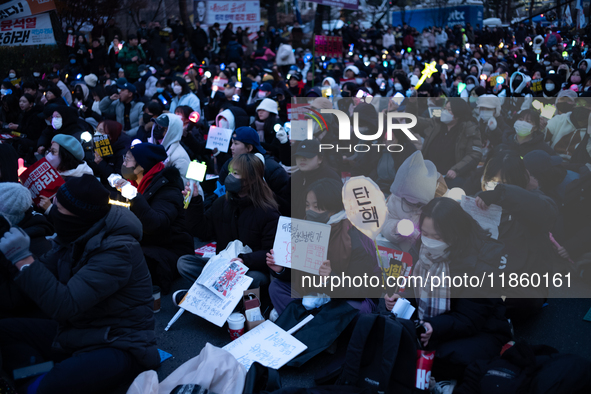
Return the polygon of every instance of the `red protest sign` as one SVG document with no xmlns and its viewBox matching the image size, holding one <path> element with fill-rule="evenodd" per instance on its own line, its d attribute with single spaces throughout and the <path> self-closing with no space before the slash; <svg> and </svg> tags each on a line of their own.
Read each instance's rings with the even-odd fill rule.
<svg viewBox="0 0 591 394">
<path fill-rule="evenodd" d="M 342 37 L 336 36 L 323 36 L 315 35 L 315 56 L 321 56 L 341 58 L 343 51 L 343 46 Z"/>
<path fill-rule="evenodd" d="M 27 169 L 20 177 L 21 182 L 31 193 L 34 203 L 38 205 L 42 196 L 49 198 L 53 197 L 57 192 L 60 186 L 64 184 L 64 180 L 45 158 L 43 158 Z"/>
</svg>

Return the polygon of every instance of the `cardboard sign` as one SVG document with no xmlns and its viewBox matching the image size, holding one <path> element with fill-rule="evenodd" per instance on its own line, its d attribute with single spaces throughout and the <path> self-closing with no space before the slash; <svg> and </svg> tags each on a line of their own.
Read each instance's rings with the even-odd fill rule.
<svg viewBox="0 0 591 394">
<path fill-rule="evenodd" d="M 109 135 L 98 134 L 93 137 L 94 149 L 97 154 L 102 157 L 111 157 L 114 153 L 110 141 Z"/>
<path fill-rule="evenodd" d="M 318 275 L 320 266 L 327 258 L 328 245 L 330 236 L 331 226 L 324 224 L 281 216 L 278 223 L 273 249 L 276 264 L 282 266 L 313 274 Z"/>
<path fill-rule="evenodd" d="M 362 176 L 357 176 L 349 179 L 343 187 L 342 196 L 344 206 L 348 218 L 355 227 L 374 241 L 381 231 L 388 212 L 384 195 L 377 185 L 369 178 Z"/>
<path fill-rule="evenodd" d="M 234 356 L 238 362 L 248 370 L 255 361 L 269 368 L 279 369 L 307 349 L 307 346 L 270 321 L 266 321 L 242 336 L 231 342 L 223 348 Z"/>
<path fill-rule="evenodd" d="M 221 152 L 227 153 L 229 148 L 233 132 L 233 130 L 229 129 L 222 128 L 214 126 L 211 126 L 209 130 L 208 136 L 206 144 L 206 149 L 210 149 L 212 150 L 216 148 Z"/>
<path fill-rule="evenodd" d="M 64 180 L 45 158 L 43 158 L 27 169 L 20 177 L 21 184 L 30 190 L 34 202 L 37 206 L 39 204 L 41 196 L 52 198 L 57 192 L 60 186 L 64 184 Z"/>
<path fill-rule="evenodd" d="M 324 56 L 334 58 L 341 58 L 343 53 L 343 44 L 342 37 L 338 36 L 330 36 L 316 35 L 315 38 L 315 48 L 314 46 L 316 56 Z"/>
</svg>

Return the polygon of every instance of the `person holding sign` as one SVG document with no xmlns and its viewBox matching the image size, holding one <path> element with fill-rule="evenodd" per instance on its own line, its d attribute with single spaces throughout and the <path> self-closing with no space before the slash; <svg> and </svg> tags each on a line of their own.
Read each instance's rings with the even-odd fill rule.
<svg viewBox="0 0 591 394">
<path fill-rule="evenodd" d="M 6 372 L 40 363 L 52 361 L 57 365 L 44 375 L 19 381 L 19 392 L 29 392 L 46 393 L 106 393 L 145 370 L 157 368 L 160 360 L 154 330 L 152 285 L 147 267 L 140 248 L 141 224 L 130 211 L 122 207 L 108 205 L 109 193 L 94 176 L 86 175 L 79 178 L 71 178 L 59 189 L 51 215 L 57 233 L 55 248 L 38 258 L 30 249 L 30 238 L 21 228 L 13 226 L 0 240 L 0 259 L 11 268 L 14 285 L 36 303 L 49 319 L 12 318 L 0 320 L 0 347 L 2 351 L 3 367 Z"/>
<path fill-rule="evenodd" d="M 324 178 L 313 183 L 307 188 L 306 201 L 306 220 L 330 225 L 331 229 L 328 250 L 328 258 L 320 268 L 318 275 L 323 276 L 333 275 L 339 277 L 343 274 L 351 277 L 364 275 L 382 277 L 373 241 L 354 227 L 347 218 L 341 196 L 343 184 L 340 180 Z M 269 287 L 269 292 L 274 308 L 280 315 L 292 300 L 292 295 L 298 294 L 303 295 L 313 293 L 325 293 L 334 298 L 345 298 L 349 304 L 363 313 L 371 313 L 376 309 L 379 300 L 372 297 L 379 297 L 382 290 L 379 286 L 375 292 L 370 288 L 356 288 L 345 285 L 330 293 L 330 279 L 328 282 L 328 288 L 304 287 L 307 282 L 303 280 L 301 273 L 276 264 L 274 252 L 272 249 L 267 255 L 266 261 L 273 274 L 279 280 L 274 280 Z"/>
<path fill-rule="evenodd" d="M 95 138 L 95 146 L 94 161 L 90 163 L 90 167 L 92 168 L 96 175 L 100 177 L 102 182 L 105 187 L 110 188 L 107 178 L 113 173 L 120 174 L 124 155 L 131 146 L 131 138 L 126 133 L 122 133 L 122 125 L 116 121 L 106 120 L 99 123 L 97 127 L 97 133 L 101 136 L 107 137 L 101 140 L 101 145 L 97 146 Z"/>
<path fill-rule="evenodd" d="M 216 253 L 223 251 L 229 243 L 237 239 L 252 249 L 251 253 L 238 255 L 238 259 L 249 268 L 247 275 L 253 278 L 250 288 L 268 287 L 270 280 L 265 261 L 265 255 L 272 247 L 279 217 L 278 206 L 269 187 L 264 180 L 264 166 L 261 160 L 253 154 L 240 154 L 228 164 L 232 172 L 225 177 L 226 196 L 218 198 L 207 212 L 203 212 L 203 200 L 196 187 L 189 207 L 188 216 L 191 234 L 203 240 L 216 240 Z M 177 265 L 180 275 L 192 283 L 200 276 L 206 261 L 192 252 L 179 259 Z"/>
<path fill-rule="evenodd" d="M 121 170 L 122 176 L 137 188 L 138 195 L 130 201 L 130 208 L 140 221 L 143 228 L 143 236 L 141 242 L 142 250 L 151 273 L 153 284 L 160 286 L 163 294 L 167 294 L 176 276 L 176 263 L 180 256 L 193 252 L 193 241 L 187 230 L 182 192 L 184 188 L 183 180 L 177 168 L 172 166 L 167 167 L 162 163 L 167 157 L 163 146 L 146 143 L 141 143 L 131 147 L 125 156 Z M 127 182 L 121 179 L 117 186 L 118 190 Z"/>
</svg>

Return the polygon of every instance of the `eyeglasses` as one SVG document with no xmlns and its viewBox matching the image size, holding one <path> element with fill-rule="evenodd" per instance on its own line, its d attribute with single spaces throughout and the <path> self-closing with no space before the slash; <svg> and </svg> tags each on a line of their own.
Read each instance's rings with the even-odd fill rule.
<svg viewBox="0 0 591 394">
<path fill-rule="evenodd" d="M 124 155 L 123 158 L 123 162 L 124 164 L 133 163 L 135 164 L 135 159 L 133 157 L 129 157 L 126 155 Z"/>
</svg>

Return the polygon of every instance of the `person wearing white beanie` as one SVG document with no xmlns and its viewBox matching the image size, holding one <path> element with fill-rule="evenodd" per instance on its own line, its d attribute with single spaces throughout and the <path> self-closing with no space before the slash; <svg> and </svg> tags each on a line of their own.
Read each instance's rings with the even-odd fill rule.
<svg viewBox="0 0 591 394">
<path fill-rule="evenodd" d="M 352 79 L 356 77 L 359 73 L 359 68 L 353 65 L 350 65 L 345 68 L 344 73 L 345 79 Z"/>
<path fill-rule="evenodd" d="M 89 74 L 85 76 L 84 77 L 84 81 L 86 85 L 90 88 L 92 88 L 96 87 L 98 81 L 98 77 L 94 74 Z"/>
<path fill-rule="evenodd" d="M 280 124 L 280 120 L 278 116 L 278 106 L 277 102 L 268 98 L 264 98 L 256 108 L 256 114 L 254 122 L 250 126 L 258 132 L 261 145 L 273 155 L 278 158 L 279 154 L 276 142 L 274 145 L 273 142 L 276 138 L 275 124 Z"/>
</svg>

